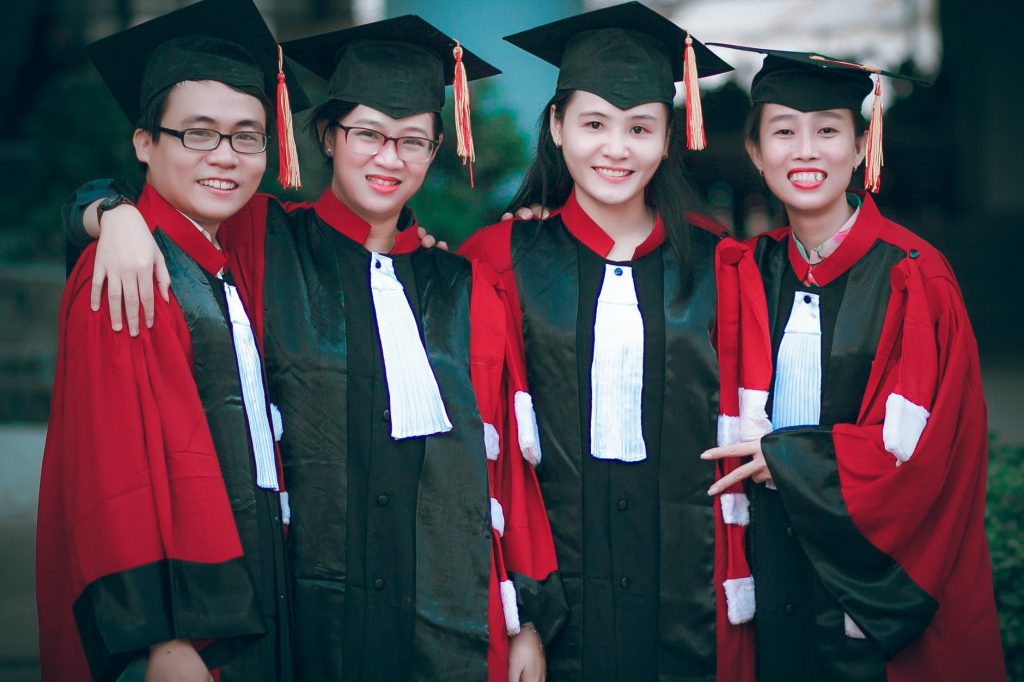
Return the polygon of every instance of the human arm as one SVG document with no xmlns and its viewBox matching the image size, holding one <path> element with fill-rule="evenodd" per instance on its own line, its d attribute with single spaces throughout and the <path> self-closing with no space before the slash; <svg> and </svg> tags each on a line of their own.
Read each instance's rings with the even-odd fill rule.
<svg viewBox="0 0 1024 682">
<path fill-rule="evenodd" d="M 509 659 L 509 682 L 543 682 L 546 678 L 546 659 L 543 643 L 537 629 L 531 622 L 523 623 L 519 633 L 511 637 Z"/>
<path fill-rule="evenodd" d="M 100 218 L 97 209 L 103 199 L 120 194 L 134 198 L 135 190 L 109 180 L 97 180 L 85 185 L 66 203 L 62 213 L 62 219 L 69 242 L 69 248 L 82 248 L 91 240 L 99 238 L 91 288 L 91 306 L 94 311 L 99 309 L 101 292 L 106 282 L 111 325 L 115 331 L 120 331 L 126 322 L 131 336 L 137 336 L 139 331 L 139 308 L 141 304 L 146 326 L 152 328 L 154 312 L 154 278 L 160 295 L 167 302 L 170 279 L 163 256 L 152 237 L 149 227 L 137 209 L 128 203 L 105 211 Z"/>
</svg>

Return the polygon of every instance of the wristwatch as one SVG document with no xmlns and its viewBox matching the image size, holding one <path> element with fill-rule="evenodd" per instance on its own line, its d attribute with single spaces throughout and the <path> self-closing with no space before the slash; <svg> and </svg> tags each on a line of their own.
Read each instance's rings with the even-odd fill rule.
<svg viewBox="0 0 1024 682">
<path fill-rule="evenodd" d="M 133 201 L 128 197 L 122 194 L 118 193 L 105 198 L 98 203 L 96 209 L 97 223 L 101 223 L 102 216 L 105 212 L 113 209 L 123 204 L 134 205 Z"/>
</svg>

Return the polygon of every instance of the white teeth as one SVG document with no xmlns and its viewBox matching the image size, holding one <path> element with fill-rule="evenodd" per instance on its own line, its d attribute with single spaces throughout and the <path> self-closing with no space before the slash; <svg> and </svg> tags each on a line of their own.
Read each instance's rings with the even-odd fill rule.
<svg viewBox="0 0 1024 682">
<path fill-rule="evenodd" d="M 400 183 L 397 179 L 388 179 L 376 177 L 368 177 L 368 181 L 378 184 L 388 186 L 394 186 Z"/>
<path fill-rule="evenodd" d="M 630 174 L 632 172 L 628 170 L 619 170 L 607 168 L 594 168 L 599 173 L 611 177 L 624 177 Z"/>
<path fill-rule="evenodd" d="M 789 175 L 789 179 L 794 182 L 801 183 L 814 183 L 823 182 L 825 178 L 825 174 L 822 172 L 796 172 Z"/>
<path fill-rule="evenodd" d="M 199 181 L 199 184 L 216 189 L 223 190 L 231 190 L 237 188 L 237 183 L 215 179 L 204 179 Z"/>
</svg>

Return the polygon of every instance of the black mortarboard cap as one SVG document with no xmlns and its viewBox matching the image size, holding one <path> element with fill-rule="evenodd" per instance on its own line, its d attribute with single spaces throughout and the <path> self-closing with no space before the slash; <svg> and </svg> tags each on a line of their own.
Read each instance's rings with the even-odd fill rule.
<svg viewBox="0 0 1024 682">
<path fill-rule="evenodd" d="M 507 36 L 505 40 L 560 68 L 556 91 L 582 90 L 598 95 L 622 110 L 650 102 L 662 102 L 671 105 L 675 94 L 674 82 L 684 80 L 684 57 L 689 36 L 696 62 L 696 76 L 703 77 L 732 71 L 732 67 L 671 21 L 637 1 L 622 4 L 581 14 Z"/>
<path fill-rule="evenodd" d="M 761 70 L 754 77 L 751 87 L 752 103 L 775 103 L 805 112 L 841 108 L 860 110 L 864 100 L 873 89 L 871 73 L 923 83 L 928 82 L 917 78 L 811 52 L 786 51 L 718 43 L 707 43 L 716 46 L 766 54 Z"/>
<path fill-rule="evenodd" d="M 366 105 L 393 118 L 401 118 L 420 113 L 441 111 L 445 100 L 444 86 L 453 84 L 456 74 L 455 40 L 415 14 L 399 17 L 285 42 L 282 47 L 287 55 L 329 82 L 327 98 Z M 462 47 L 460 58 L 468 81 L 500 74 L 499 70 Z"/>
<path fill-rule="evenodd" d="M 132 123 L 138 120 L 142 111 L 157 94 L 176 83 L 188 80 L 215 80 L 234 87 L 258 88 L 273 102 L 278 79 L 278 58 L 277 43 L 252 0 L 203 0 L 86 45 L 86 50 L 106 84 Z M 286 64 L 284 70 L 290 89 L 291 107 L 298 111 L 309 107 L 309 101 Z"/>
<path fill-rule="evenodd" d="M 911 81 L 929 85 L 926 80 L 812 52 L 785 51 L 720 43 L 708 43 L 711 45 L 766 54 L 762 67 L 754 77 L 751 87 L 752 104 L 777 104 L 805 112 L 845 108 L 859 112 L 866 96 L 874 91 L 865 162 L 865 189 L 876 193 L 880 188 L 880 174 L 883 163 L 882 144 L 882 114 L 881 79 L 871 79 L 872 74 Z"/>
</svg>

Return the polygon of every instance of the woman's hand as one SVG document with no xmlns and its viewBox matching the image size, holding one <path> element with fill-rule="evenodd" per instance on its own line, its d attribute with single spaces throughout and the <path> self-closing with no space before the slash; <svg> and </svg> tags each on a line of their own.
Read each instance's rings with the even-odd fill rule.
<svg viewBox="0 0 1024 682">
<path fill-rule="evenodd" d="M 761 448 L 761 440 L 758 439 L 710 449 L 701 454 L 701 459 L 714 460 L 730 457 L 752 457 L 751 461 L 740 466 L 714 483 L 708 490 L 708 495 L 716 495 L 726 490 L 736 483 L 748 478 L 759 483 L 773 481 Z"/>
<path fill-rule="evenodd" d="M 550 216 L 550 212 L 547 208 L 543 207 L 538 203 L 534 203 L 527 207 L 521 207 L 516 210 L 514 216 L 516 220 L 523 220 L 546 219 Z M 501 221 L 505 221 L 513 219 L 513 212 L 505 212 L 501 217 Z"/>
<path fill-rule="evenodd" d="M 93 311 L 99 311 L 103 286 L 106 281 L 112 327 L 116 332 L 122 329 L 122 306 L 131 337 L 139 334 L 139 306 L 141 302 L 147 328 L 152 328 L 155 312 L 153 282 L 155 277 L 160 294 L 165 301 L 169 301 L 170 278 L 164 258 L 140 212 L 133 205 L 125 204 L 103 213 L 102 226 L 96 253 L 91 292 L 91 306 Z"/>
<path fill-rule="evenodd" d="M 428 249 L 434 247 L 436 244 L 436 247 L 446 251 L 448 250 L 448 245 L 446 241 L 439 241 L 433 236 L 427 233 L 426 229 L 422 227 L 417 227 L 417 233 L 420 239 L 421 246 Z"/>
<path fill-rule="evenodd" d="M 543 682 L 546 678 L 546 660 L 542 641 L 536 629 L 530 622 L 523 625 L 519 633 L 513 636 L 510 641 L 509 662 L 509 682 Z"/>
<path fill-rule="evenodd" d="M 175 639 L 151 647 L 146 669 L 145 682 L 212 682 L 213 678 L 200 656 L 188 640 Z"/>
</svg>

